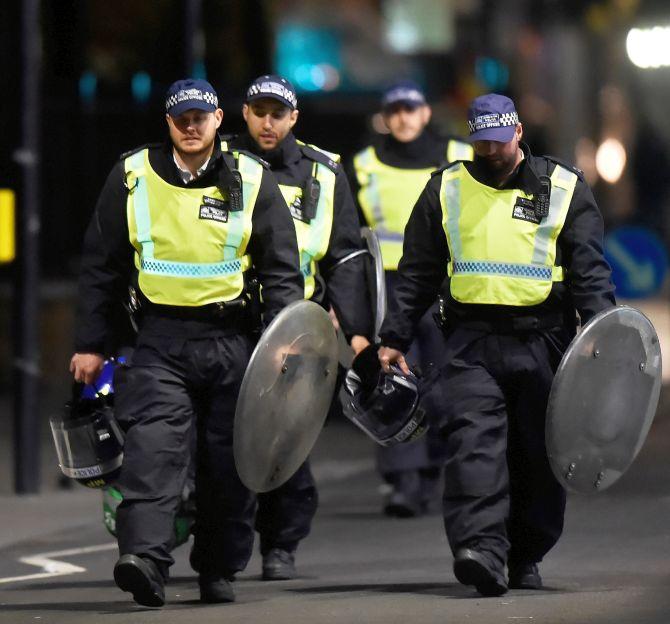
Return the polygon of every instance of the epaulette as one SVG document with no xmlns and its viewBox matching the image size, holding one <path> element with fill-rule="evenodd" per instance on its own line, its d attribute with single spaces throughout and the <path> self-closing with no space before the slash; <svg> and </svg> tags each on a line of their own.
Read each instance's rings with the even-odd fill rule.
<svg viewBox="0 0 670 624">
<path fill-rule="evenodd" d="M 324 165 L 336 173 L 339 169 L 340 165 L 339 166 L 340 155 L 326 151 L 307 144 L 301 144 L 300 147 L 304 155 L 311 160 Z"/>
<path fill-rule="evenodd" d="M 240 135 L 233 133 L 229 133 L 231 134 L 219 134 L 219 139 L 222 141 L 229 142 L 237 138 Z"/>
<path fill-rule="evenodd" d="M 257 155 L 249 151 L 241 149 L 235 148 L 232 151 L 239 154 L 243 154 L 248 157 L 253 159 L 260 163 L 265 169 L 270 169 L 269 163 Z"/>
<path fill-rule="evenodd" d="M 434 171 L 431 173 L 431 177 L 440 174 L 446 170 L 450 168 L 456 164 L 463 163 L 468 163 L 472 161 L 457 160 L 445 164 L 438 168 Z"/>
<path fill-rule="evenodd" d="M 584 181 L 584 172 L 580 169 L 569 163 L 556 157 L 549 155 L 545 155 L 544 158 L 569 170 L 576 174 L 580 180 Z"/>
<path fill-rule="evenodd" d="M 121 154 L 118 160 L 124 160 L 130 156 L 138 152 L 148 148 L 149 149 L 159 147 L 161 147 L 162 144 L 158 142 L 152 143 L 146 143 Z"/>
</svg>

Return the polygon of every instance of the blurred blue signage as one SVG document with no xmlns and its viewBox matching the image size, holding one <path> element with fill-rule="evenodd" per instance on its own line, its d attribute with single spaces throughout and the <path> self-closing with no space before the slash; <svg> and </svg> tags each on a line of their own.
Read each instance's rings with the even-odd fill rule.
<svg viewBox="0 0 670 624">
<path fill-rule="evenodd" d="M 142 71 L 138 71 L 133 76 L 131 80 L 131 91 L 135 101 L 144 104 L 149 100 L 151 94 L 152 82 L 150 75 L 146 72 Z"/>
<path fill-rule="evenodd" d="M 505 63 L 498 59 L 490 57 L 480 57 L 475 58 L 475 73 L 480 82 L 489 90 L 494 91 L 505 91 L 509 85 L 509 68 Z"/>
<path fill-rule="evenodd" d="M 341 40 L 335 31 L 323 27 L 291 23 L 281 25 L 276 35 L 275 64 L 277 73 L 289 79 L 294 85 L 298 92 L 334 91 L 340 86 L 342 79 Z"/>
<path fill-rule="evenodd" d="M 612 268 L 612 276 L 616 289 L 617 297 L 631 299 L 648 297 L 659 291 L 665 278 L 668 267 L 668 253 L 663 243 L 653 231 L 642 227 L 634 226 L 625 226 L 614 230 L 605 237 L 604 246 L 605 256 Z"/>
</svg>

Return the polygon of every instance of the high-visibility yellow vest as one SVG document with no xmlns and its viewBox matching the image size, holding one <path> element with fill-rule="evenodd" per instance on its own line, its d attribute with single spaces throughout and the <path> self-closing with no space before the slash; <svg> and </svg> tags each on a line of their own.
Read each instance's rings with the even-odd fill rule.
<svg viewBox="0 0 670 624">
<path fill-rule="evenodd" d="M 313 161 L 312 176 L 320 183 L 320 190 L 315 217 L 308 221 L 302 212 L 303 198 L 303 187 L 281 184 L 279 187 L 293 217 L 299 249 L 301 271 L 303 275 L 305 284 L 305 299 L 309 299 L 314 295 L 315 285 L 316 263 L 323 258 L 328 249 L 333 222 L 336 175 L 332 167 L 324 163 L 330 161 L 334 164 L 340 161 L 340 156 L 321 149 L 313 145 L 309 145 L 316 153 L 325 155 L 324 162 Z M 311 157 L 309 150 L 303 150 L 306 156 Z"/>
<path fill-rule="evenodd" d="M 368 224 L 378 236 L 385 270 L 397 270 L 399 261 L 401 257 L 404 231 L 414 205 L 436 167 L 413 169 L 399 168 L 384 164 L 379 160 L 373 146 L 369 146 L 354 157 L 353 163 L 359 185 L 358 201 Z M 473 151 L 470 145 L 461 141 L 450 140 L 447 147 L 446 162 L 452 162 L 458 160 L 473 160 Z"/>
<path fill-rule="evenodd" d="M 161 178 L 151 167 L 148 148 L 125 157 L 126 184 L 129 190 L 127 202 L 127 214 L 130 241 L 135 250 L 135 265 L 138 271 L 138 283 L 141 291 L 152 303 L 177 306 L 200 306 L 216 302 L 233 300 L 241 294 L 244 286 L 243 274 L 251 264 L 250 257 L 245 253 L 252 229 L 252 214 L 261 184 L 263 167 L 257 160 L 239 153 L 238 167 L 242 180 L 242 210 L 229 211 L 228 196 L 224 197 L 218 187 L 188 188 L 171 185 Z"/>
<path fill-rule="evenodd" d="M 547 298 L 554 282 L 564 280 L 564 268 L 555 265 L 557 240 L 565 221 L 577 180 L 577 174 L 557 164 L 551 177 L 551 188 L 548 217 L 540 219 L 534 215 L 533 196 L 518 189 L 498 190 L 480 183 L 473 178 L 462 163 L 457 163 L 441 172 L 440 202 L 442 207 L 443 227 L 446 234 L 451 257 L 448 268 L 451 295 L 457 302 L 477 304 L 496 304 L 514 306 L 529 306 L 539 304 Z"/>
</svg>

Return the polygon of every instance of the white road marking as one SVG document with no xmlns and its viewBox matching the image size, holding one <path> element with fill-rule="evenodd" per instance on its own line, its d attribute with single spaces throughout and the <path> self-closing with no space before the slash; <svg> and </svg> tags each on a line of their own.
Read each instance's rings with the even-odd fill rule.
<svg viewBox="0 0 670 624">
<path fill-rule="evenodd" d="M 55 559 L 55 557 L 68 557 L 76 555 L 112 550 L 117 548 L 117 542 L 111 542 L 103 544 L 92 546 L 42 553 L 27 557 L 21 557 L 18 561 L 25 564 L 40 567 L 44 571 L 37 573 L 20 576 L 0 578 L 0 584 L 61 576 L 85 572 L 86 568 Z"/>
</svg>

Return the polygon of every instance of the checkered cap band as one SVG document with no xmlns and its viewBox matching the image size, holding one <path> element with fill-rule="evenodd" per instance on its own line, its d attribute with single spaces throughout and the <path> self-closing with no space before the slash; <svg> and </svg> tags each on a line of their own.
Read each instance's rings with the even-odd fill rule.
<svg viewBox="0 0 670 624">
<path fill-rule="evenodd" d="M 200 90 L 195 88 L 190 89 L 182 89 L 166 98 L 165 106 L 167 113 L 174 106 L 182 102 L 189 101 L 195 101 L 204 102 L 218 108 L 218 99 L 215 93 Z"/>
<path fill-rule="evenodd" d="M 390 106 L 398 102 L 405 102 L 420 105 L 425 104 L 426 100 L 422 92 L 417 89 L 405 87 L 401 87 L 388 91 L 382 99 L 382 106 Z"/>
<path fill-rule="evenodd" d="M 468 120 L 469 130 L 471 134 L 478 131 L 490 128 L 506 127 L 511 126 L 515 126 L 520 122 L 516 111 L 510 112 L 501 114 L 499 113 L 491 113 L 479 115 L 472 120 Z"/>
<path fill-rule="evenodd" d="M 265 81 L 255 81 L 249 88 L 246 95 L 248 100 L 256 96 L 278 97 L 286 101 L 294 110 L 297 106 L 297 97 L 295 92 L 284 84 L 270 80 Z"/>
</svg>

